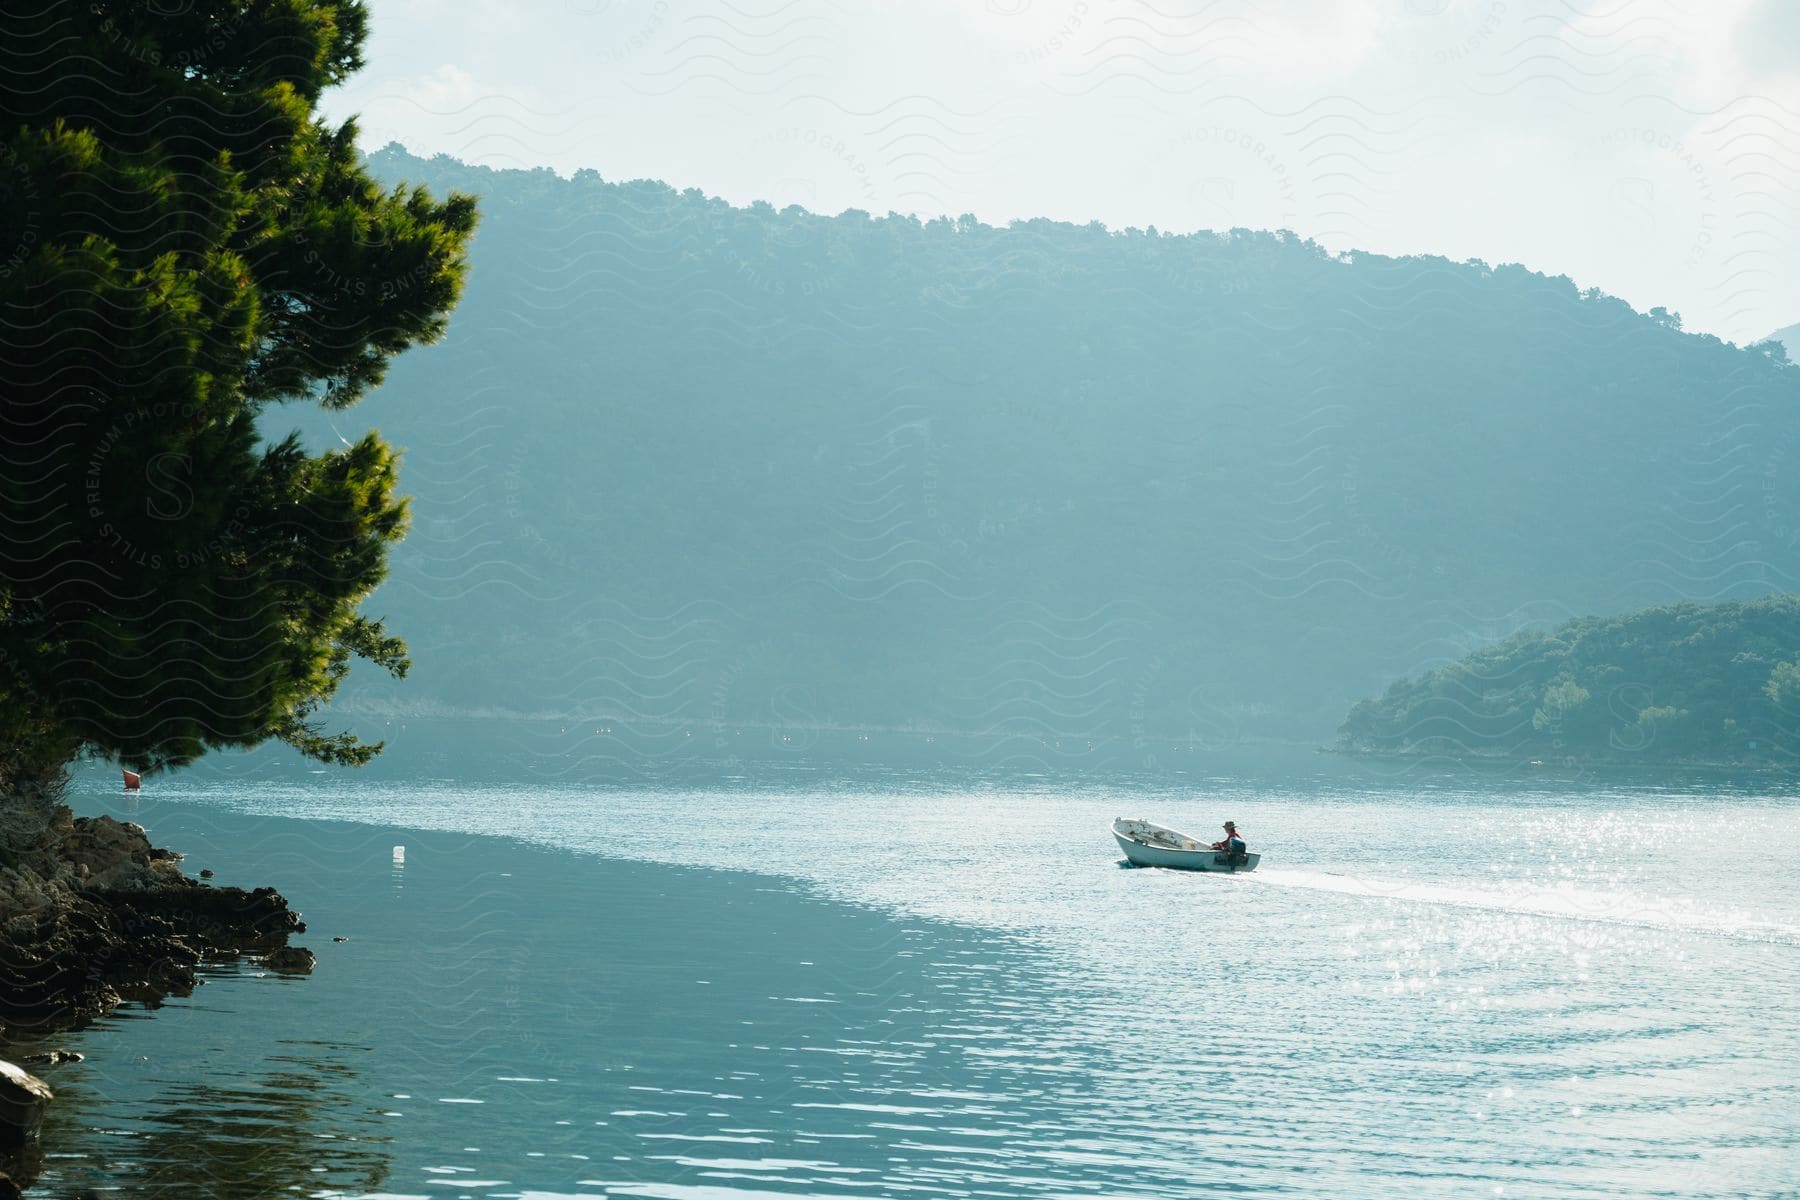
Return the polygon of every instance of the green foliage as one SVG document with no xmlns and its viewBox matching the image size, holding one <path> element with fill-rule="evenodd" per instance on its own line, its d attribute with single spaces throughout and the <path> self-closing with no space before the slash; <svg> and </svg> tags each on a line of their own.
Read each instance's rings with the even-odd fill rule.
<svg viewBox="0 0 1800 1200">
<path fill-rule="evenodd" d="M 1800 699 L 1800 662 L 1784 661 L 1776 664 L 1764 688 L 1764 693 L 1772 703 L 1780 707 L 1786 707 Z"/>
<path fill-rule="evenodd" d="M 439 335 L 462 284 L 474 201 L 379 186 L 360 167 L 351 124 L 330 129 L 313 112 L 318 95 L 358 67 L 367 14 L 356 0 L 200 0 L 173 6 L 104 1 L 13 6 L 0 19 L 8 66 L 0 76 L 0 232 L 0 376 L 0 587 L 0 732 L 9 746 L 0 779 L 51 772 L 83 749 L 148 769 L 189 761 L 207 749 L 282 737 L 318 758 L 355 763 L 379 748 L 316 730 L 308 719 L 341 683 L 352 655 L 402 670 L 405 649 L 357 608 L 385 575 L 388 547 L 404 534 L 408 505 L 396 494 L 395 453 L 373 433 L 347 448 L 309 455 L 295 438 L 266 443 L 259 431 L 271 406 L 291 399 L 346 407 L 381 380 L 389 356 Z"/>
<path fill-rule="evenodd" d="M 1542 704 L 1534 713 L 1532 719 L 1532 729 L 1542 732 L 1556 729 L 1587 705 L 1591 697 L 1590 693 L 1572 680 L 1564 680 L 1553 685 L 1545 691 Z"/>
<path fill-rule="evenodd" d="M 1346 749 L 1375 752 L 1504 755 L 1568 754 L 1577 757 L 1789 762 L 1800 749 L 1800 665 L 1782 657 L 1800 645 L 1800 596 L 1778 595 L 1755 601 L 1661 606 L 1613 617 L 1580 617 L 1549 632 L 1527 631 L 1431 672 L 1394 683 L 1383 697 L 1356 704 L 1340 730 Z"/>
</svg>

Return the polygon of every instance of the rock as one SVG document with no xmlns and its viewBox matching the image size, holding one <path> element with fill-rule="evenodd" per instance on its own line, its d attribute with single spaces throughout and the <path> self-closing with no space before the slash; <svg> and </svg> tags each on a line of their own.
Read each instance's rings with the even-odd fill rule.
<svg viewBox="0 0 1800 1200">
<path fill-rule="evenodd" d="M 181 873 L 177 853 L 154 848 L 141 826 L 107 817 L 74 818 L 66 806 L 47 806 L 0 791 L 0 1020 L 17 1035 L 41 1037 L 54 1030 L 81 1027 L 128 998 L 153 1006 L 169 994 L 186 995 L 198 984 L 198 966 L 203 960 L 273 952 L 306 927 L 276 890 L 206 885 Z M 28 1183 L 36 1174 L 0 1157 L 0 1170 Z M 311 955 L 286 957 L 291 970 L 310 970 Z"/>
<path fill-rule="evenodd" d="M 54 1094 L 48 1085 L 22 1068 L 9 1062 L 0 1061 L 0 1136 L 9 1140 L 18 1140 L 33 1134 Z"/>
<path fill-rule="evenodd" d="M 58 1049 L 52 1051 L 35 1053 L 22 1056 L 19 1061 L 24 1064 L 41 1065 L 58 1065 L 84 1061 L 84 1054 Z"/>
<path fill-rule="evenodd" d="M 45 1164 L 42 1137 L 33 1136 L 0 1146 L 0 1178 L 7 1182 L 0 1186 L 0 1200 L 25 1193 L 34 1185 L 43 1173 Z M 14 1190 L 5 1190 L 8 1185 Z"/>
<path fill-rule="evenodd" d="M 203 959 L 240 951 L 265 953 L 282 945 L 302 924 L 272 888 L 253 891 L 207 886 L 177 875 L 158 887 L 109 890 L 64 888 L 59 904 L 0 923 L 0 1019 L 8 1025 L 42 1032 L 83 1024 L 115 1006 L 122 997 L 151 1004 L 168 994 L 187 995 L 198 983 L 197 969 Z"/>
<path fill-rule="evenodd" d="M 8 1175 L 0 1174 L 0 1200 L 22 1200 L 23 1194 L 19 1185 Z"/>
<path fill-rule="evenodd" d="M 152 847 L 142 826 L 102 816 L 91 818 L 73 818 L 57 852 L 58 857 L 75 878 L 99 888 L 139 888 L 153 886 L 171 870 L 179 855 Z"/>
<path fill-rule="evenodd" d="M 199 872 L 199 877 L 203 879 L 210 879 L 214 877 L 214 872 L 210 869 L 204 869 Z"/>
<path fill-rule="evenodd" d="M 295 946 L 285 946 L 270 952 L 263 960 L 264 966 L 273 971 L 289 974 L 309 974 L 316 966 L 316 956 L 307 948 Z"/>
<path fill-rule="evenodd" d="M 146 864 L 150 861 L 152 847 L 142 826 L 132 823 L 120 822 L 108 816 L 74 819 L 60 849 L 60 858 L 72 864 L 87 864 L 93 873 L 98 874 L 123 862 Z"/>
</svg>

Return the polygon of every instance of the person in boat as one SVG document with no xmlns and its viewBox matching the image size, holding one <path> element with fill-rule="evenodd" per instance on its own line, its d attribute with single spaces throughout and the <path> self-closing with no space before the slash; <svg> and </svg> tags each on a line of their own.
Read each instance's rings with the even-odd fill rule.
<svg viewBox="0 0 1800 1200">
<path fill-rule="evenodd" d="M 1246 843 L 1235 827 L 1234 821 L 1227 821 L 1222 825 L 1226 836 L 1219 841 L 1212 844 L 1209 848 L 1214 851 L 1245 851 Z"/>
</svg>

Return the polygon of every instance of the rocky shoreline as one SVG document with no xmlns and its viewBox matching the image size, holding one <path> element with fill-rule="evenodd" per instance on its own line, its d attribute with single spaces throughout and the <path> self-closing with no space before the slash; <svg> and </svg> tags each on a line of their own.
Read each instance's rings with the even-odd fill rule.
<svg viewBox="0 0 1800 1200">
<path fill-rule="evenodd" d="M 56 1032 L 81 1027 L 128 1000 L 153 1008 L 169 996 L 187 996 L 199 983 L 200 964 L 254 955 L 272 970 L 309 971 L 312 954 L 286 942 L 306 927 L 274 888 L 215 887 L 182 873 L 179 853 L 152 846 L 142 826 L 105 817 L 75 817 L 66 805 L 0 798 L 0 1200 L 15 1194 L 37 1174 L 36 1124 L 53 1093 L 42 1081 L 6 1059 L 56 1064 L 60 1051 L 17 1052 Z"/>
</svg>

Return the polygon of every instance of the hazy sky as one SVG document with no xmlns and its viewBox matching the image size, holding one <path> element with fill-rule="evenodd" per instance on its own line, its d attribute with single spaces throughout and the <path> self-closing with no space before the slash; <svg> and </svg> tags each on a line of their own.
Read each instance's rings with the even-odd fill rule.
<svg viewBox="0 0 1800 1200">
<path fill-rule="evenodd" d="M 1683 315 L 1688 327 L 1747 342 L 1800 319 L 1800 0 L 960 0 L 865 0 L 376 0 L 368 69 L 327 102 L 333 115 L 362 114 L 366 145 L 390 142 L 492 165 L 595 169 L 608 179 L 652 177 L 745 203 L 757 198 L 822 211 L 973 213 L 987 221 L 1034 216 L 1181 231 L 1213 227 L 1289 228 L 1332 247 L 1517 262 Z"/>
</svg>

